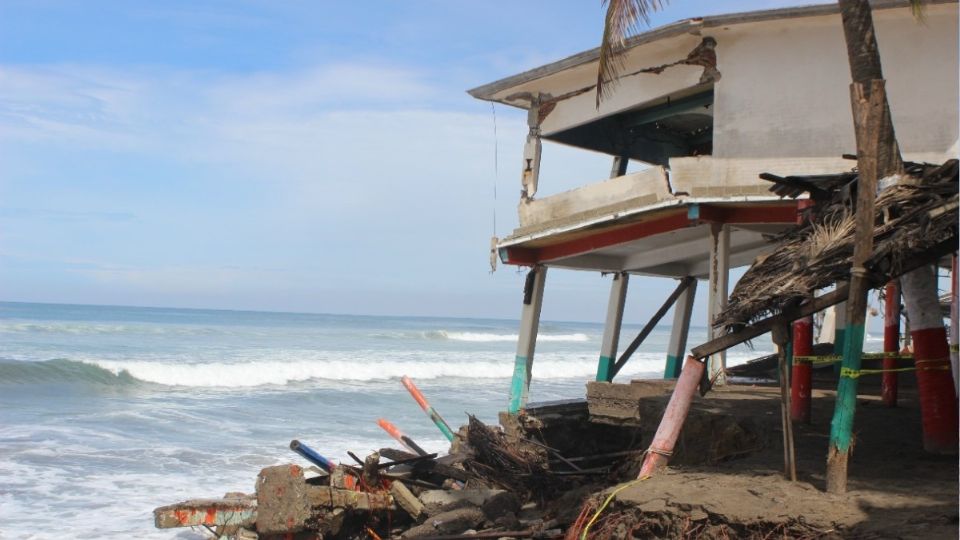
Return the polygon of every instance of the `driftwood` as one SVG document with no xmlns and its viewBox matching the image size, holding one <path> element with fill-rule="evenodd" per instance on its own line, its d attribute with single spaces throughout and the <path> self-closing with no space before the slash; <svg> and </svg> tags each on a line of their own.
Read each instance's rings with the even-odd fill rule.
<svg viewBox="0 0 960 540">
<path fill-rule="evenodd" d="M 778 246 L 769 254 L 758 259 L 741 279 L 731 294 L 727 307 L 714 321 L 714 325 L 735 331 L 752 322 L 793 309 L 807 298 L 811 291 L 825 288 L 850 279 L 850 263 L 853 251 L 855 214 L 851 210 L 850 189 L 837 189 L 829 201 L 823 201 L 814 208 L 810 221 L 791 229 L 773 240 Z M 876 201 L 874 239 L 874 251 L 865 265 L 873 283 L 885 283 L 890 277 L 901 275 L 915 260 L 946 244 L 956 246 L 958 237 L 958 161 L 950 160 L 942 165 L 905 163 L 907 177 L 880 192 Z"/>
<path fill-rule="evenodd" d="M 550 472 L 545 453 L 533 450 L 521 441 L 509 438 L 500 431 L 489 427 L 470 414 L 467 429 L 467 442 L 472 451 L 472 456 L 463 462 L 464 467 L 473 474 L 493 484 L 518 494 L 531 494 L 540 496 L 556 485 L 558 478 Z"/>
</svg>

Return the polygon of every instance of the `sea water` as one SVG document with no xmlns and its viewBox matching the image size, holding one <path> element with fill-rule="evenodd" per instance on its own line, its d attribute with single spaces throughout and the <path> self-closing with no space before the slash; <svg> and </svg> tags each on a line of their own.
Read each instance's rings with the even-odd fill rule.
<svg viewBox="0 0 960 540">
<path fill-rule="evenodd" d="M 256 475 L 262 467 L 291 462 L 308 465 L 287 448 L 291 439 L 298 439 L 335 461 L 349 461 L 348 449 L 362 456 L 383 446 L 398 446 L 375 424 L 378 417 L 390 420 L 428 451 L 444 452 L 449 445 L 399 383 L 408 374 L 454 429 L 466 421 L 466 412 L 492 424 L 507 404 L 517 337 L 517 320 L 362 316 L 11 303 L 0 303 L 0 538 L 205 538 L 203 531 L 154 529 L 151 509 L 191 498 L 221 497 L 228 491 L 253 492 Z M 584 384 L 595 376 L 602 332 L 601 324 L 545 321 L 541 325 L 530 393 L 531 402 L 584 397 Z M 662 377 L 669 329 L 657 328 L 618 376 L 618 380 Z M 730 350 L 727 364 L 734 365 L 772 351 L 768 340 Z M 706 329 L 693 327 L 688 344 L 704 342 Z M 640 327 L 626 324 L 620 341 L 626 344 Z"/>
</svg>

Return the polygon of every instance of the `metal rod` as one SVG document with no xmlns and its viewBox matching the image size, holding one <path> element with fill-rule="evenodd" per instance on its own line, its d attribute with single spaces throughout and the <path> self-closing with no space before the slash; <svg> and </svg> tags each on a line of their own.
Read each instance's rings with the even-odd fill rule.
<svg viewBox="0 0 960 540">
<path fill-rule="evenodd" d="M 413 382 L 408 376 L 402 376 L 401 382 L 427 415 L 448 440 L 452 442 L 454 438 L 454 434 L 450 427 L 446 422 L 439 414 L 429 403 Z"/>
</svg>

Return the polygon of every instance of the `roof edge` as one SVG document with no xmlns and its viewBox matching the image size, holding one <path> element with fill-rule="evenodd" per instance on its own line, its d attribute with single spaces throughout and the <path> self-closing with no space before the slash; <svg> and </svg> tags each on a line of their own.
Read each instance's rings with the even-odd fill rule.
<svg viewBox="0 0 960 540">
<path fill-rule="evenodd" d="M 626 50 L 640 45 L 686 33 L 696 29 L 711 28 L 719 26 L 783 19 L 839 14 L 839 5 L 835 3 L 808 5 L 683 19 L 631 37 L 626 41 Z M 504 102 L 493 98 L 495 94 L 507 89 L 555 74 L 568 69 L 591 63 L 599 58 L 599 46 L 527 71 L 467 90 L 468 95 L 481 100 Z M 909 0 L 871 0 L 872 9 L 887 9 L 909 7 Z M 956 4 L 959 0 L 927 0 L 926 4 Z"/>
</svg>

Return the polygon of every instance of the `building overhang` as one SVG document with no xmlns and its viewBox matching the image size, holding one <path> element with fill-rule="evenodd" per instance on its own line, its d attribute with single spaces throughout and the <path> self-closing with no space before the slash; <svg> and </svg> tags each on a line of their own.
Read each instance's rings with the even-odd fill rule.
<svg viewBox="0 0 960 540">
<path fill-rule="evenodd" d="M 721 198 L 692 198 L 669 201 L 638 213 L 606 217 L 572 227 L 505 239 L 497 247 L 501 261 L 506 264 L 526 266 L 540 265 L 582 270 L 619 272 L 668 277 L 694 276 L 706 277 L 709 271 L 708 262 L 711 227 L 728 226 L 730 230 L 730 263 L 733 267 L 745 265 L 768 249 L 770 237 L 797 223 L 798 201 L 767 197 L 725 197 Z"/>
<path fill-rule="evenodd" d="M 557 96 L 585 90 L 585 85 L 596 81 L 596 68 L 599 57 L 599 48 L 594 48 L 548 64 L 468 90 L 472 97 L 525 109 L 530 107 L 532 98 L 539 93 Z M 631 37 L 626 43 L 626 57 L 630 56 L 633 50 L 648 45 L 678 37 L 707 35 L 711 29 L 743 24 L 840 14 L 838 4 L 831 3 L 727 14 L 684 19 Z M 911 3 L 907 0 L 875 0 L 871 2 L 873 10 L 908 8 Z M 956 0 L 931 0 L 928 4 L 939 4 L 956 3 Z"/>
</svg>

